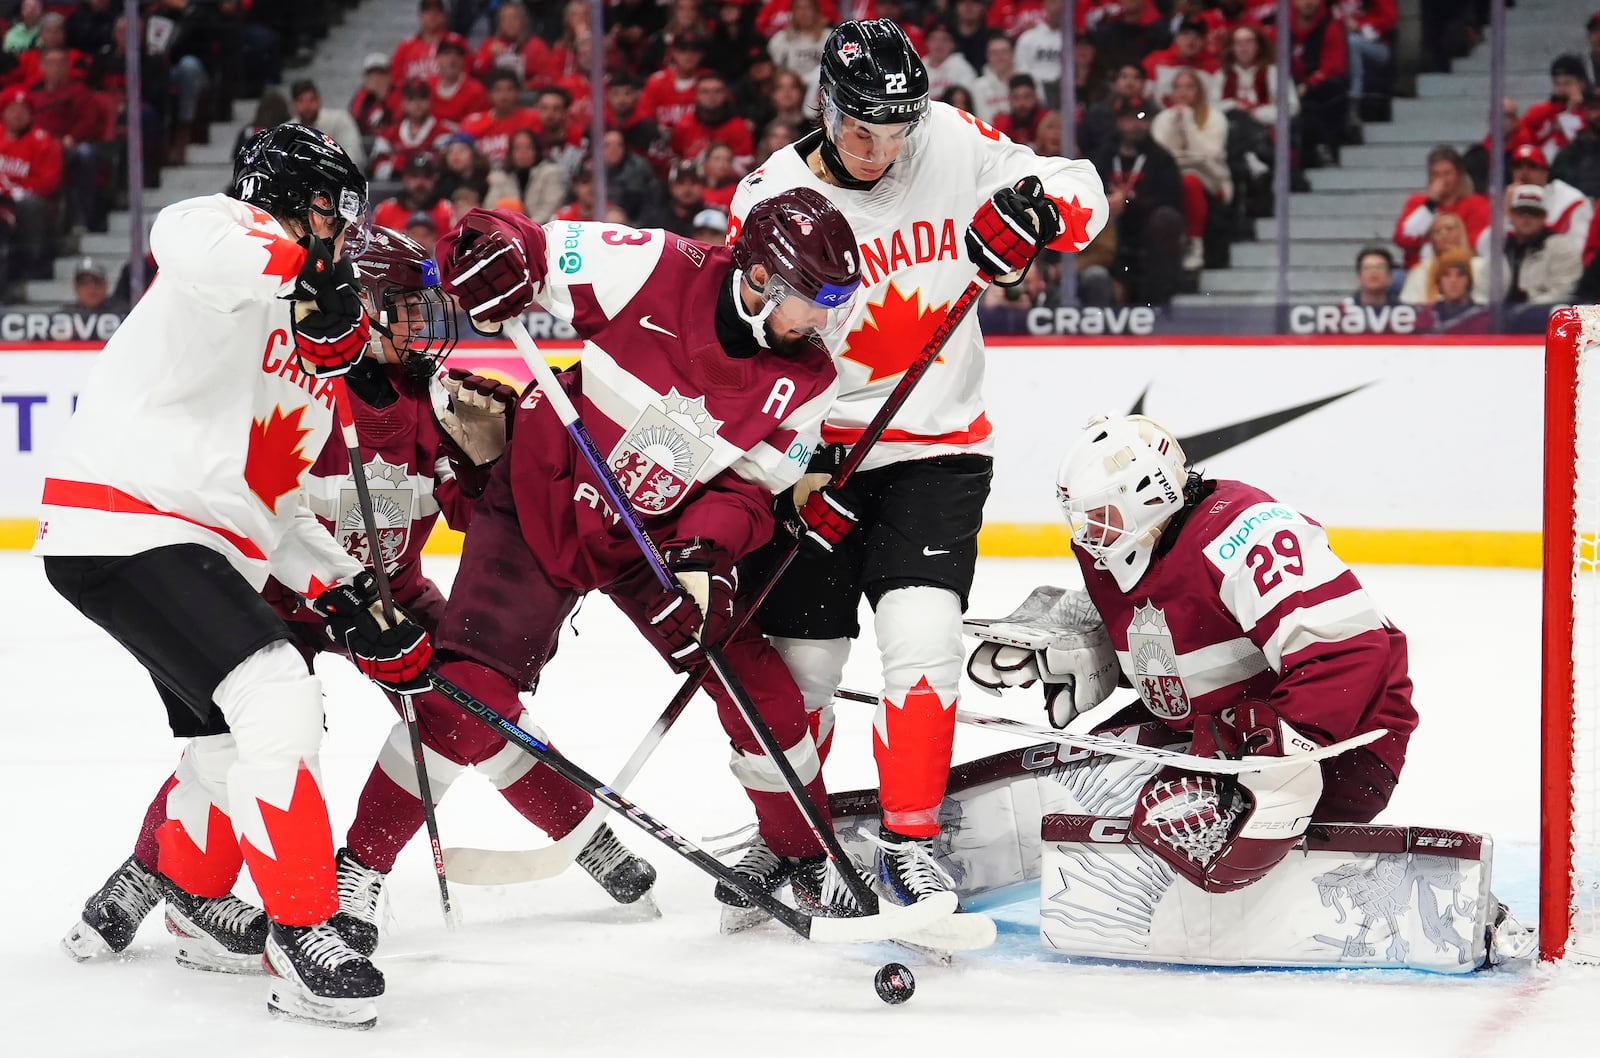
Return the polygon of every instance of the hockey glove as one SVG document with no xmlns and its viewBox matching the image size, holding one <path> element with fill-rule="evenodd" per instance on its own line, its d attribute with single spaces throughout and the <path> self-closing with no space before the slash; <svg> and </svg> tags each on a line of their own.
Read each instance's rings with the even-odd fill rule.
<svg viewBox="0 0 1600 1058">
<path fill-rule="evenodd" d="M 324 620 L 333 639 L 344 646 L 359 670 L 371 679 L 393 690 L 410 693 L 426 690 L 431 685 L 424 671 L 432 655 L 431 643 L 426 631 L 398 608 L 392 625 L 384 615 L 372 573 L 364 570 L 349 581 L 336 584 L 312 601 L 311 606 Z"/>
<path fill-rule="evenodd" d="M 327 288 L 311 300 L 296 300 L 291 318 L 296 350 L 303 373 L 319 378 L 343 375 L 363 356 L 371 337 L 371 324 L 358 295 L 358 282 L 353 265 L 347 257 L 332 266 Z M 297 290 L 302 280 L 296 279 Z"/>
<path fill-rule="evenodd" d="M 492 211 L 477 209 L 469 211 L 458 226 L 439 241 L 437 255 L 442 264 L 442 289 L 455 296 L 479 329 L 489 333 L 498 331 L 500 322 L 522 315 L 532 304 L 543 282 L 545 242 L 542 228 L 531 224 L 525 226 Z"/>
<path fill-rule="evenodd" d="M 663 552 L 668 567 L 679 581 L 679 590 L 665 593 L 662 603 L 648 619 L 664 643 L 670 660 L 679 671 L 686 671 L 703 660 L 702 642 L 719 643 L 733 623 L 738 579 L 733 557 L 712 542 L 697 538 L 686 543 L 670 546 Z"/>
<path fill-rule="evenodd" d="M 968 659 L 967 674 L 982 690 L 997 695 L 1007 687 L 1025 687 L 1042 682 L 1048 719 L 1054 728 L 1063 729 L 1078 715 L 1103 702 L 1118 685 L 1120 667 L 1101 617 L 1086 592 L 1047 587 L 1037 588 L 1011 616 L 997 620 L 967 619 L 963 631 L 982 640 Z"/>
<path fill-rule="evenodd" d="M 448 398 L 446 407 L 435 410 L 435 419 L 439 427 L 472 466 L 478 467 L 493 463 L 503 452 L 508 440 L 511 412 L 519 398 L 516 391 L 503 383 L 453 367 L 442 382 Z"/>
<path fill-rule="evenodd" d="M 1019 180 L 1014 187 L 1000 189 L 978 208 L 964 235 L 968 258 L 1003 287 L 1020 283 L 1029 265 L 1043 248 L 1060 236 L 1062 229 L 1062 220 L 1056 203 L 1046 195 L 1038 177 L 1030 175 Z"/>
<path fill-rule="evenodd" d="M 775 496 L 774 512 L 779 525 L 793 537 L 814 550 L 831 554 L 837 544 L 857 525 L 859 518 L 850 499 L 831 484 L 843 463 L 847 449 L 842 443 L 820 445 L 809 462 L 806 472 L 793 487 Z"/>
</svg>

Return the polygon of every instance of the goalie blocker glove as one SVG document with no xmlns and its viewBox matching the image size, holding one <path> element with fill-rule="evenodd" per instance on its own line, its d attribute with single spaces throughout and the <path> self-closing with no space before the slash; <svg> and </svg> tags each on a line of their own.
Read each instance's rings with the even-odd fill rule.
<svg viewBox="0 0 1600 1058">
<path fill-rule="evenodd" d="M 305 373 L 318 378 L 343 375 L 363 356 L 371 337 L 371 324 L 359 297 L 359 282 L 353 265 L 347 257 L 333 263 L 326 244 L 313 235 L 307 235 L 299 242 L 306 250 L 305 261 L 287 297 L 295 302 L 291 318 L 297 356 Z"/>
<path fill-rule="evenodd" d="M 1062 233 L 1062 220 L 1056 203 L 1045 194 L 1039 177 L 1029 175 L 1021 179 L 1013 187 L 1000 189 L 978 208 L 965 234 L 965 243 L 969 259 L 1002 286 L 1013 286 L 1020 283 L 1028 267 L 1042 249 Z"/>
<path fill-rule="evenodd" d="M 779 525 L 792 536 L 814 550 L 829 554 L 860 521 L 853 504 L 839 489 L 831 484 L 845 461 L 846 446 L 837 442 L 819 446 L 809 462 L 806 472 L 792 488 L 776 494 L 773 512 Z"/>
<path fill-rule="evenodd" d="M 358 669 L 374 681 L 399 692 L 414 693 L 429 689 L 426 668 L 432 656 L 431 642 L 425 630 L 396 607 L 393 624 L 384 615 L 372 573 L 364 570 L 349 581 L 334 585 L 313 600 L 310 605 L 326 622 L 330 635 L 347 649 Z"/>
<path fill-rule="evenodd" d="M 664 643 L 670 660 L 679 671 L 686 671 L 703 660 L 702 642 L 720 643 L 733 622 L 738 579 L 733 556 L 710 541 L 696 538 L 690 542 L 667 547 L 663 553 L 667 566 L 679 581 L 679 590 L 664 593 L 663 603 L 649 616 L 650 623 Z"/>
</svg>

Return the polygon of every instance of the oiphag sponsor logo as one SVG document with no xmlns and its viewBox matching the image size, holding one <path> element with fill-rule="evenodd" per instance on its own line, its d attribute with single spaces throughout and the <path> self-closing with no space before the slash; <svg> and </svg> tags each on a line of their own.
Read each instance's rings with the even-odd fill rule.
<svg viewBox="0 0 1600 1058">
<path fill-rule="evenodd" d="M 1283 504 L 1274 502 L 1253 505 L 1242 512 L 1220 537 L 1214 540 L 1206 549 L 1207 556 L 1219 568 L 1229 566 L 1241 561 L 1252 545 L 1261 538 L 1269 528 L 1286 524 L 1306 524 L 1304 519 L 1298 512 Z"/>
</svg>

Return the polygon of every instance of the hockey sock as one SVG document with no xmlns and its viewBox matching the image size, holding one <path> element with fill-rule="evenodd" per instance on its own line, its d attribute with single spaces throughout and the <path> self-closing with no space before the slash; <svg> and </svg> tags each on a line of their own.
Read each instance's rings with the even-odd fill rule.
<svg viewBox="0 0 1600 1058">
<path fill-rule="evenodd" d="M 232 734 L 194 738 L 188 743 L 162 799 L 158 797 L 162 818 L 155 830 L 159 871 L 185 891 L 201 897 L 220 897 L 230 892 L 242 867 L 242 857 L 227 810 L 226 778 L 237 753 Z M 157 806 L 153 804 L 146 814 L 146 823 L 150 822 Z"/>
<path fill-rule="evenodd" d="M 372 870 L 389 873 L 399 853 L 424 824 L 424 814 L 421 800 L 416 794 L 401 787 L 386 773 L 381 763 L 373 768 L 359 798 L 355 817 L 347 833 L 346 844 L 362 864 Z"/>
<path fill-rule="evenodd" d="M 177 782 L 176 772 L 163 783 L 147 809 L 133 851 L 134 858 L 147 870 L 153 873 L 158 872 L 159 853 L 158 830 L 167 820 L 167 796 Z"/>
<path fill-rule="evenodd" d="M 939 833 L 938 814 L 951 764 L 962 657 L 960 600 L 947 589 L 918 586 L 892 590 L 884 594 L 876 606 L 875 627 L 883 665 L 885 687 L 874 724 L 873 750 L 879 773 L 879 794 L 884 823 L 893 831 L 912 837 L 929 837 Z"/>
</svg>

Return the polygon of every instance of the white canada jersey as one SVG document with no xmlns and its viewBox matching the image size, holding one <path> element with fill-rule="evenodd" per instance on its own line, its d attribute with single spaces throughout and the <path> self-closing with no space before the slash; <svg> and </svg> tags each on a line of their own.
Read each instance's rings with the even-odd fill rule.
<svg viewBox="0 0 1600 1058">
<path fill-rule="evenodd" d="M 971 115 L 945 104 L 933 102 L 908 157 L 903 155 L 870 190 L 849 190 L 826 182 L 813 173 L 802 152 L 816 145 L 817 133 L 779 151 L 741 181 L 731 204 L 730 244 L 755 203 L 795 187 L 808 187 L 826 196 L 849 220 L 860 247 L 863 287 L 847 325 L 830 344 L 840 379 L 840 394 L 823 424 L 823 441 L 854 443 L 975 273 L 964 246 L 964 234 L 977 208 L 996 191 L 1036 174 L 1061 208 L 1065 232 L 1051 247 L 1071 251 L 1083 250 L 1107 223 L 1108 209 L 1101 179 L 1089 161 L 1040 157 Z M 975 311 L 959 326 L 864 461 L 863 470 L 909 459 L 956 453 L 990 454 L 992 429 L 982 399 L 984 367 L 982 337 Z"/>
<path fill-rule="evenodd" d="M 98 356 L 46 481 L 35 553 L 42 555 L 131 555 L 165 545 L 196 542 L 219 552 L 259 591 L 270 573 L 295 591 L 308 595 L 362 568 L 332 538 L 307 505 L 304 478 L 334 429 L 333 383 L 301 375 L 290 330 L 291 303 L 281 299 L 301 267 L 305 254 L 269 214 L 222 194 L 178 202 L 159 213 L 151 233 L 151 248 L 160 270 L 153 284 Z"/>
</svg>

